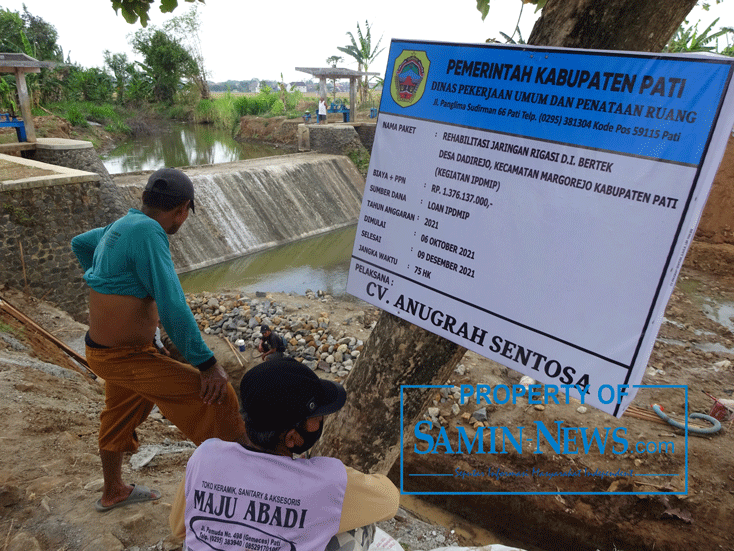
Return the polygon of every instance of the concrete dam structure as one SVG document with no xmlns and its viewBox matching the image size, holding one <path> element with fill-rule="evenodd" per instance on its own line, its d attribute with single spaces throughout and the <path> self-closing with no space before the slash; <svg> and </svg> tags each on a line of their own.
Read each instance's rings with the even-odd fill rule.
<svg viewBox="0 0 734 551">
<path fill-rule="evenodd" d="M 354 224 L 358 218 L 364 186 L 364 179 L 348 158 L 336 155 L 298 154 L 184 169 L 194 183 L 196 211 L 170 240 L 173 259 L 178 271 L 184 272 L 219 263 L 233 258 Z M 117 176 L 114 180 L 127 204 L 137 207 L 149 173 Z"/>
<path fill-rule="evenodd" d="M 194 183 L 196 211 L 170 240 L 173 259 L 178 271 L 184 272 L 212 265 L 244 255 L 357 223 L 366 180 L 346 156 L 311 153 L 303 153 L 184 169 Z M 70 241 L 77 234 L 111 223 L 131 207 L 140 208 L 142 192 L 151 171 L 121 175 L 111 178 L 89 143 L 63 140 L 64 144 L 49 145 L 42 162 L 1 155 L 2 162 L 19 164 L 18 175 L 23 169 L 35 171 L 30 177 L 0 182 L 0 281 L 51 301 L 81 321 L 86 321 L 88 290 L 82 278 L 82 271 L 70 248 Z"/>
</svg>

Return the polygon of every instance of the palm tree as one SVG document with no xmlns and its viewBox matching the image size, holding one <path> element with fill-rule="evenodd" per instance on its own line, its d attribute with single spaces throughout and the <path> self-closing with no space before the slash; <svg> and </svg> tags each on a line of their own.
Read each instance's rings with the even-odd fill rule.
<svg viewBox="0 0 734 551">
<path fill-rule="evenodd" d="M 374 60 L 385 48 L 378 50 L 382 37 L 378 40 L 376 45 L 372 48 L 371 30 L 371 26 L 366 19 L 365 24 L 366 32 L 363 34 L 358 22 L 357 25 L 357 34 L 359 40 L 355 40 L 354 35 L 350 32 L 345 33 L 350 37 L 351 44 L 343 47 L 336 48 L 353 58 L 358 62 L 358 70 L 367 72 L 370 65 Z M 364 80 L 358 79 L 358 91 L 361 102 L 366 101 L 369 87 L 369 77 L 365 75 Z"/>
</svg>

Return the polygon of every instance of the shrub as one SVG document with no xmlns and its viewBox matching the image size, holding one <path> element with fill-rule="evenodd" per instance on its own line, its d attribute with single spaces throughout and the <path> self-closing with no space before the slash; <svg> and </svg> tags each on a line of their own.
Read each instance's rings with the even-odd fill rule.
<svg viewBox="0 0 734 551">
<path fill-rule="evenodd" d="M 66 113 L 66 117 L 70 124 L 74 126 L 88 127 L 89 125 L 87 121 L 80 108 L 76 104 L 72 104 L 67 110 Z"/>
<path fill-rule="evenodd" d="M 83 101 L 106 102 L 112 100 L 114 89 L 114 83 L 112 77 L 101 70 L 96 68 L 83 69 L 77 66 L 71 66 L 66 79 L 66 98 L 70 100 Z"/>
<path fill-rule="evenodd" d="M 247 96 L 240 96 L 235 99 L 233 103 L 234 111 L 237 117 L 241 117 L 247 115 L 248 113 L 249 100 Z"/>
<path fill-rule="evenodd" d="M 117 120 L 105 126 L 105 131 L 112 133 L 133 134 L 131 128 L 124 122 L 120 120 Z"/>
<path fill-rule="evenodd" d="M 249 97 L 245 96 L 238 97 L 234 101 L 234 111 L 238 117 L 249 115 L 257 116 L 270 113 L 275 103 L 279 101 L 278 96 L 269 91 L 268 87 L 264 87 L 264 91 L 261 91 L 258 95 Z"/>
<path fill-rule="evenodd" d="M 84 105 L 87 111 L 90 119 L 101 124 L 104 124 L 113 121 L 118 121 L 120 118 L 114 110 L 112 106 L 108 104 L 104 104 L 100 105 L 92 103 Z"/>
<path fill-rule="evenodd" d="M 360 173 L 364 176 L 366 176 L 369 166 L 370 158 L 370 154 L 364 147 L 358 148 L 360 149 L 355 148 L 347 152 L 347 155 L 352 161 Z"/>
<path fill-rule="evenodd" d="M 270 110 L 270 114 L 275 115 L 283 115 L 285 112 L 285 107 L 282 102 L 278 101 L 274 102 Z"/>
</svg>

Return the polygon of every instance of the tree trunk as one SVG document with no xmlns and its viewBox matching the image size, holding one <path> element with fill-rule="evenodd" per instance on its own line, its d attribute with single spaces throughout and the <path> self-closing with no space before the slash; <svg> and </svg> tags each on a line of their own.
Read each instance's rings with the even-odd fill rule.
<svg viewBox="0 0 734 551">
<path fill-rule="evenodd" d="M 445 384 L 449 376 L 464 354 L 466 349 L 383 311 L 363 352 L 346 381 L 347 405 L 327 423 L 324 437 L 318 448 L 319 453 L 340 458 L 348 465 L 366 472 L 386 473 L 400 453 L 400 384 Z M 651 0 L 549 0 L 529 37 L 529 44 L 576 48 L 639 51 L 661 51 L 695 4 L 696 0 L 663 3 Z M 433 394 L 407 391 L 404 413 L 404 426 L 413 426 L 427 406 Z"/>
<path fill-rule="evenodd" d="M 377 472 L 386 474 L 400 453 L 400 385 L 411 384 L 415 385 L 444 384 L 467 349 L 383 311 L 353 370 L 346 381 L 347 404 L 336 414 L 326 418 L 324 435 L 314 450 L 316 455 L 330 455 L 341 458 L 346 464 L 364 472 Z M 403 415 L 407 422 L 418 418 L 436 392 L 422 389 L 405 389 L 403 397 Z"/>
<path fill-rule="evenodd" d="M 660 2 L 648 0 L 549 0 L 545 6 L 528 39 L 529 44 L 575 48 L 659 52 L 663 49 L 687 15 L 696 4 L 696 0 L 691 0 Z"/>
</svg>

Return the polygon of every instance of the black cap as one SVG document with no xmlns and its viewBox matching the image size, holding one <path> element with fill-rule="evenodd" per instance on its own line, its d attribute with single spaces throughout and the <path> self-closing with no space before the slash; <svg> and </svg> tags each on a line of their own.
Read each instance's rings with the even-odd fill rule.
<svg viewBox="0 0 734 551">
<path fill-rule="evenodd" d="M 151 174 L 146 185 L 145 190 L 167 196 L 174 197 L 179 197 L 183 199 L 189 199 L 191 209 L 195 214 L 194 203 L 194 190 L 193 183 L 187 175 L 178 169 L 170 168 L 162 168 Z"/>
<path fill-rule="evenodd" d="M 261 329 L 261 332 L 270 331 L 270 329 L 268 325 L 262 325 L 260 329 Z"/>
<path fill-rule="evenodd" d="M 284 358 L 268 361 L 257 365 L 244 375 L 240 384 L 240 393 L 242 408 L 247 414 L 251 429 L 262 432 L 270 431 L 281 432 L 292 428 L 306 419 L 336 412 L 343 407 L 346 400 L 346 391 L 341 385 L 320 378 L 308 367 L 292 358 Z"/>
</svg>

